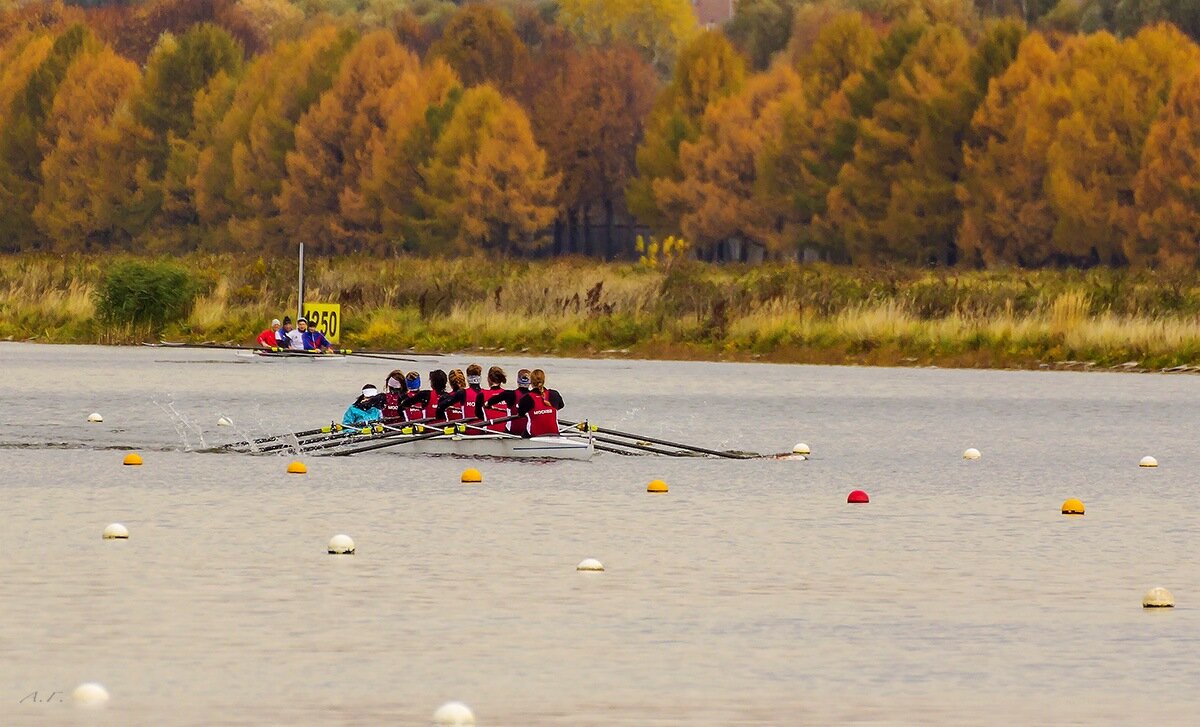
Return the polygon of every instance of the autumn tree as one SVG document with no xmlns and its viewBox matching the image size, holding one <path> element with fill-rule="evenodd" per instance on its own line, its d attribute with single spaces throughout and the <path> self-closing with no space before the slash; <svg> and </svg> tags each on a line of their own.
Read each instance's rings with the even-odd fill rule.
<svg viewBox="0 0 1200 727">
<path fill-rule="evenodd" d="M 568 239 L 574 240 L 577 220 L 583 218 L 583 253 L 593 252 L 590 236 L 592 212 L 602 213 L 605 222 L 604 255 L 617 255 L 614 233 L 616 208 L 634 171 L 637 146 L 641 142 L 645 120 L 654 101 L 657 82 L 653 69 L 637 52 L 626 48 L 608 49 L 587 49 L 566 54 L 555 76 L 542 85 L 531 104 L 531 112 L 536 138 L 548 153 L 550 169 L 560 174 L 563 179 L 558 191 L 558 202 L 566 211 Z"/>
<path fill-rule="evenodd" d="M 655 181 L 664 179 L 677 181 L 683 177 L 678 154 L 681 143 L 698 139 L 702 116 L 711 102 L 740 91 L 745 81 L 746 71 L 745 60 L 720 33 L 704 32 L 681 52 L 672 80 L 660 94 L 646 124 L 644 140 L 636 152 L 637 176 L 630 182 L 627 192 L 627 200 L 630 210 L 644 223 L 663 230 L 677 226 L 678 221 L 665 212 L 656 198 Z"/>
<path fill-rule="evenodd" d="M 654 186 L 656 196 L 672 215 L 680 220 L 680 230 L 704 253 L 714 256 L 720 244 L 730 239 L 767 246 L 776 239 L 781 223 L 758 204 L 759 198 L 755 193 L 759 157 L 768 141 L 777 137 L 780 131 L 780 109 L 784 101 L 802 102 L 803 92 L 799 76 L 787 66 L 780 66 L 767 73 L 751 78 L 742 92 L 713 103 L 704 115 L 702 133 L 695 142 L 682 142 L 680 157 L 683 175 L 679 180 L 667 178 L 656 180 Z"/>
<path fill-rule="evenodd" d="M 362 181 L 371 164 L 370 143 L 387 128 L 386 100 L 388 90 L 403 74 L 416 72 L 421 63 L 414 54 L 397 43 L 389 31 L 375 31 L 363 37 L 346 55 L 330 88 L 303 115 L 295 127 L 295 148 L 286 154 L 287 175 L 281 187 L 277 202 L 287 234 L 311 244 L 316 252 L 330 253 L 354 248 L 362 242 L 344 224 L 342 202 L 347 195 L 360 195 Z"/>
<path fill-rule="evenodd" d="M 837 186 L 829 194 L 829 214 L 837 232 L 844 238 L 851 257 L 855 262 L 898 260 L 914 264 L 952 264 L 955 260 L 954 235 L 958 227 L 960 209 L 955 197 L 955 187 L 960 171 L 962 141 L 975 104 L 970 47 L 957 27 L 939 24 L 924 35 L 900 67 L 887 98 L 879 103 L 871 117 L 860 126 L 853 159 L 840 170 Z"/>
<path fill-rule="evenodd" d="M 1044 191 L 1049 136 L 1033 130 L 1033 118 L 1042 114 L 1046 80 L 1056 74 L 1060 59 L 1040 33 L 1033 33 L 1022 42 L 1014 61 L 993 83 L 973 118 L 964 149 L 964 169 L 957 193 L 965 211 L 958 239 L 964 262 L 993 266 L 998 264 L 1041 265 L 1050 259 L 1049 238 L 1055 220 Z"/>
<path fill-rule="evenodd" d="M 1141 167 L 1133 183 L 1137 210 L 1137 227 L 1127 239 L 1125 251 L 1128 258 L 1138 264 L 1176 268 L 1195 268 L 1200 261 L 1200 70 L 1193 70 L 1191 74 L 1176 84 L 1167 103 L 1151 127 L 1142 157 Z"/>
<path fill-rule="evenodd" d="M 422 169 L 421 202 L 430 214 L 431 228 L 427 243 L 439 246 L 431 249 L 466 251 L 475 248 L 506 252 L 535 250 L 546 242 L 545 230 L 555 217 L 554 197 L 559 178 L 546 172 L 546 153 L 535 143 L 528 120 L 520 106 L 486 84 L 465 91 L 437 140 L 432 158 Z"/>
<path fill-rule="evenodd" d="M 558 0 L 560 11 L 559 18 L 562 23 L 586 42 L 600 45 L 627 44 L 645 53 L 649 61 L 663 72 L 667 72 L 675 65 L 678 54 L 700 32 L 690 0 Z"/>
<path fill-rule="evenodd" d="M 737 4 L 733 18 L 724 28 L 725 35 L 748 57 L 753 68 L 760 70 L 767 68 L 775 54 L 787 47 L 790 38 L 796 7 L 800 0 L 741 0 Z"/>
<path fill-rule="evenodd" d="M 487 82 L 506 93 L 512 93 L 520 87 L 528 62 L 528 50 L 515 31 L 512 19 L 500 9 L 490 5 L 471 3 L 463 6 L 451 19 L 440 38 L 430 49 L 430 54 L 445 59 L 464 84 L 470 86 Z"/>
<path fill-rule="evenodd" d="M 141 74 L 135 65 L 106 47 L 79 56 L 72 62 L 55 96 L 41 141 L 44 158 L 41 164 L 42 184 L 32 218 L 53 249 L 59 251 L 80 251 L 110 246 L 117 213 L 105 191 L 114 183 L 115 168 L 97 159 L 97 154 L 109 147 L 110 118 L 138 84 Z"/>
<path fill-rule="evenodd" d="M 253 60 L 237 87 L 226 111 L 214 122 L 210 142 L 200 151 L 195 170 L 188 181 L 194 193 L 198 215 L 224 245 L 253 249 L 279 246 L 279 211 L 275 201 L 286 173 L 285 155 L 293 149 L 297 121 L 330 85 L 344 55 L 356 39 L 353 32 L 328 26 L 319 28 L 299 40 L 280 42 L 268 53 Z"/>
<path fill-rule="evenodd" d="M 43 141 L 46 123 L 59 87 L 76 57 L 99 44 L 83 25 L 74 25 L 56 37 L 41 61 L 28 76 L 22 88 L 14 94 L 0 133 L 0 235 L 17 248 L 37 246 L 43 243 L 30 216 L 37 202 L 41 181 L 41 164 L 46 147 Z"/>
</svg>

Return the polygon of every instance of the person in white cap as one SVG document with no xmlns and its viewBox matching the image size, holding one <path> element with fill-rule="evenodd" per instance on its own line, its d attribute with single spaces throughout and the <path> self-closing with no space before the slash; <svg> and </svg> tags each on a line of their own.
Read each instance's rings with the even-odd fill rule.
<svg viewBox="0 0 1200 727">
<path fill-rule="evenodd" d="M 256 340 L 256 344 L 267 349 L 272 349 L 279 346 L 277 333 L 281 327 L 280 319 L 273 319 L 269 328 L 260 333 Z"/>
<path fill-rule="evenodd" d="M 362 426 L 382 420 L 382 412 L 379 406 L 379 392 L 373 384 L 367 384 L 362 387 L 361 394 L 350 406 L 345 412 L 342 424 L 348 426 Z"/>
</svg>

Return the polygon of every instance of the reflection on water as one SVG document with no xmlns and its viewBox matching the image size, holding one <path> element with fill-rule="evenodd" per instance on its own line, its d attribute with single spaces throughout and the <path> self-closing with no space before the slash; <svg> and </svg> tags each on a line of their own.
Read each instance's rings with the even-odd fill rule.
<svg viewBox="0 0 1200 727">
<path fill-rule="evenodd" d="M 0 577 L 0 724 L 74 723 L 70 701 L 30 701 L 93 679 L 110 689 L 111 706 L 88 724 L 426 724 L 439 703 L 461 698 L 485 725 L 688 725 L 872 723 L 1188 723 L 1200 704 L 1200 566 L 1196 565 L 1199 378 L 1166 376 L 845 368 L 622 361 L 498 361 L 509 368 L 542 363 L 569 404 L 565 416 L 722 449 L 782 452 L 801 439 L 815 448 L 811 462 L 598 457 L 592 462 L 525 463 L 373 454 L 308 460 L 309 475 L 285 475 L 287 457 L 201 454 L 188 449 L 315 426 L 337 418 L 365 382 L 381 384 L 387 362 L 238 364 L 212 352 L 0 344 Z M 1142 612 L 1140 595 L 1155 584 L 1171 588 L 1179 605 L 1171 612 Z M 339 531 L 356 539 L 354 557 L 328 557 L 324 544 Z M 101 541 L 100 532 L 111 521 L 129 526 L 129 542 Z M 1068 496 L 1086 502 L 1085 518 L 1064 518 L 1057 510 Z M 463 486 L 458 475 L 469 464 L 485 472 L 484 486 Z M 121 467 L 121 447 L 144 453 L 144 467 Z M 585 556 L 605 562 L 604 574 L 576 573 Z M 420 368 L 462 366 L 482 357 L 448 357 Z M 872 503 L 849 507 L 845 494 L 861 487 Z M 667 496 L 644 493 L 653 477 L 671 484 Z M 1144 453 L 1159 457 L 1157 471 L 1136 467 Z M 977 463 L 959 458 L 968 445 L 983 450 Z M 216 428 L 222 414 L 237 427 Z"/>
</svg>

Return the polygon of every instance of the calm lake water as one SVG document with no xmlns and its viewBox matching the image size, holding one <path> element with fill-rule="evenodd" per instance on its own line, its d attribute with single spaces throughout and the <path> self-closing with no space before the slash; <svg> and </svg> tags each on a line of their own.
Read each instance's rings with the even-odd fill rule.
<svg viewBox="0 0 1200 727">
<path fill-rule="evenodd" d="M 286 457 L 193 452 L 241 437 L 310 428 L 339 416 L 364 382 L 382 383 L 391 365 L 383 360 L 243 362 L 231 352 L 0 344 L 0 724 L 245 725 L 426 724 L 441 703 L 458 698 L 473 707 L 480 725 L 665 725 L 1193 723 L 1200 704 L 1200 448 L 1197 444 L 1200 377 L 1146 375 L 882 369 L 703 363 L 501 359 L 455 356 L 421 362 L 419 368 L 543 364 L 566 400 L 568 418 L 724 448 L 780 453 L 802 439 L 815 451 L 810 462 L 599 456 L 591 462 L 532 463 L 371 454 L 348 458 L 309 458 L 306 477 L 285 475 Z M 82 713 L 60 697 L 85 680 L 105 684 L 113 698 L 102 712 Z M 1141 595 L 1159 584 L 1175 593 L 1175 610 L 1142 611 Z M 340 531 L 356 539 L 355 557 L 329 557 L 325 542 Z M 129 542 L 102 541 L 100 532 L 111 521 L 129 526 Z M 1058 514 L 1068 496 L 1087 503 L 1083 519 Z M 458 483 L 467 465 L 484 471 L 482 487 Z M 604 574 L 576 573 L 585 556 L 604 561 Z M 144 454 L 144 467 L 121 466 L 126 446 Z M 670 482 L 667 496 L 644 493 L 653 477 Z M 856 487 L 871 493 L 866 507 L 844 503 Z M 1145 453 L 1160 459 L 1156 471 L 1137 468 Z M 960 459 L 970 445 L 984 452 L 976 463 Z M 219 416 L 233 418 L 237 431 L 215 426 Z M 84 423 L 92 410 L 104 414 L 104 424 Z"/>
</svg>

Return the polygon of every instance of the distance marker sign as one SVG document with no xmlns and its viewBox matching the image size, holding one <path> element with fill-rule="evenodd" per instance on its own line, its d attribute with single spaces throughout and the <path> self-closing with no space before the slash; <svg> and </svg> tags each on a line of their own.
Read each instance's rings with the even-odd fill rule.
<svg viewBox="0 0 1200 727">
<path fill-rule="evenodd" d="M 340 335 L 341 323 L 340 304 L 332 303 L 309 303 L 305 302 L 303 316 L 308 322 L 309 326 L 315 328 L 324 334 L 331 344 L 340 345 Z"/>
</svg>

